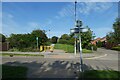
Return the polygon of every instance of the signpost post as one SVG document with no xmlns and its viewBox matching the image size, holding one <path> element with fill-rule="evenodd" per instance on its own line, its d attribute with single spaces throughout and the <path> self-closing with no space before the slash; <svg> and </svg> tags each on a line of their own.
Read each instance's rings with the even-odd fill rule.
<svg viewBox="0 0 120 80">
<path fill-rule="evenodd" d="M 82 21 L 78 20 L 76 22 L 76 3 L 78 2 L 75 2 L 75 22 L 76 26 L 75 24 L 76 27 L 72 29 L 70 29 L 70 31 L 71 33 L 77 35 L 75 34 L 79 34 L 79 40 L 80 44 L 79 42 L 80 48 L 80 72 L 83 72 L 83 65 L 82 56 L 82 52 L 81 39 L 81 32 L 87 32 L 89 30 L 87 28 L 83 28 L 82 25 Z M 76 46 L 76 43 L 75 44 Z"/>
</svg>

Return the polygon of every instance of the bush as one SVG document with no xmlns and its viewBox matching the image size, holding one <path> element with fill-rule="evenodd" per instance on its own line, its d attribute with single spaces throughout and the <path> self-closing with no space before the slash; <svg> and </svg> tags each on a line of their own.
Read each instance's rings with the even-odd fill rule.
<svg viewBox="0 0 120 80">
<path fill-rule="evenodd" d="M 16 48 L 11 48 L 13 49 L 9 49 L 9 51 L 18 52 L 20 50 Z"/>
<path fill-rule="evenodd" d="M 60 39 L 59 42 L 61 44 L 67 44 L 68 42 L 68 40 L 62 39 Z"/>
<path fill-rule="evenodd" d="M 97 51 L 97 46 L 95 45 L 93 45 L 93 50 L 96 51 Z"/>
<path fill-rule="evenodd" d="M 96 45 L 88 44 L 90 45 L 86 46 L 86 49 L 91 50 L 92 50 L 92 46 L 93 46 L 93 50 L 96 51 L 97 51 L 97 46 Z"/>
<path fill-rule="evenodd" d="M 112 50 L 115 50 L 120 51 L 120 46 L 115 46 L 117 47 L 113 47 Z"/>
<path fill-rule="evenodd" d="M 98 46 L 96 47 L 102 47 L 102 42 L 100 41 L 98 41 L 96 45 Z"/>
<path fill-rule="evenodd" d="M 50 43 L 49 41 L 45 43 L 46 46 L 50 46 L 51 45 L 51 41 Z"/>
</svg>

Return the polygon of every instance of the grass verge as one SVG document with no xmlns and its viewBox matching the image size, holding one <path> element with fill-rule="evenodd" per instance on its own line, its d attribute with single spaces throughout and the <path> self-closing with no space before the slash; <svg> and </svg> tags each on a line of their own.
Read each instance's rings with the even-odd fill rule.
<svg viewBox="0 0 120 80">
<path fill-rule="evenodd" d="M 59 49 L 63 50 L 68 53 L 74 53 L 74 46 L 73 45 L 61 44 L 55 44 L 55 49 Z M 92 51 L 91 50 L 83 49 L 82 52 L 85 53 L 92 53 Z"/>
<path fill-rule="evenodd" d="M 38 54 L 20 54 L 14 53 L 16 54 L 12 53 L 4 53 L 0 54 L 0 55 L 5 56 L 11 56 L 9 55 L 18 56 L 39 56 L 44 57 L 44 55 Z"/>
<path fill-rule="evenodd" d="M 109 70 L 89 70 L 91 71 L 87 71 L 83 72 L 83 78 L 89 79 L 90 78 L 102 79 L 111 80 L 115 80 L 119 79 L 120 72 L 119 71 Z M 81 78 L 82 73 L 80 73 L 79 78 L 79 80 L 82 78 L 82 76 Z"/>
<path fill-rule="evenodd" d="M 23 79 L 27 78 L 27 70 L 29 70 L 25 67 L 19 66 L 14 66 L 2 65 L 2 78 L 3 80 L 7 78 L 25 78 Z"/>
<path fill-rule="evenodd" d="M 120 46 L 115 46 L 117 47 L 113 47 L 112 50 L 120 51 Z"/>
</svg>

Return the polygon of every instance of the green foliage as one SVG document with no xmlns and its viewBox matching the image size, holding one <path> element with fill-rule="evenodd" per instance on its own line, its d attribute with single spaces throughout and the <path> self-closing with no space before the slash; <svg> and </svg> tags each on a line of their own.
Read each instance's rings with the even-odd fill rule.
<svg viewBox="0 0 120 80">
<path fill-rule="evenodd" d="M 96 51 L 97 51 L 97 46 L 92 44 L 88 44 L 88 47 L 87 45 L 86 49 L 91 50 L 92 50 L 92 48 L 93 46 L 93 50 Z"/>
<path fill-rule="evenodd" d="M 20 50 L 16 48 L 13 48 L 8 50 L 11 51 L 18 52 Z"/>
<path fill-rule="evenodd" d="M 96 47 L 102 47 L 102 42 L 100 41 L 98 41 L 96 45 L 98 46 Z"/>
<path fill-rule="evenodd" d="M 46 46 L 50 46 L 52 43 L 49 41 L 48 40 L 45 44 Z"/>
<path fill-rule="evenodd" d="M 111 44 L 117 45 L 120 44 L 120 18 L 118 18 L 117 17 L 116 22 L 114 22 L 113 26 L 114 32 L 110 32 L 109 34 L 107 34 L 106 38 L 107 36 L 107 42 Z"/>
<path fill-rule="evenodd" d="M 69 40 L 70 38 L 71 37 L 67 34 L 63 34 L 61 37 L 61 39 Z"/>
<path fill-rule="evenodd" d="M 68 40 L 63 39 L 59 39 L 59 43 L 62 44 L 67 44 L 68 42 Z"/>
<path fill-rule="evenodd" d="M 58 39 L 58 37 L 54 36 L 53 36 L 51 40 L 52 43 L 56 44 Z"/>
<path fill-rule="evenodd" d="M 0 42 L 5 42 L 6 38 L 3 34 L 0 33 Z"/>
<path fill-rule="evenodd" d="M 9 43 L 10 41 L 10 48 L 16 48 L 22 51 L 26 50 L 35 51 L 37 50 L 35 50 L 37 46 L 37 42 L 36 37 L 38 37 L 38 45 L 40 46 L 41 45 L 45 45 L 45 43 L 46 43 L 48 39 L 45 33 L 43 32 L 45 31 L 39 30 L 33 30 L 31 34 L 11 34 L 9 38 L 8 39 Z M 30 46 L 30 50 L 29 48 Z"/>
<path fill-rule="evenodd" d="M 93 45 L 93 50 L 96 51 L 97 51 L 97 46 L 95 45 Z"/>
<path fill-rule="evenodd" d="M 88 28 L 88 31 L 86 32 L 82 32 L 81 34 L 82 46 L 84 48 L 89 45 L 90 42 L 92 38 L 92 30 L 91 32 L 90 28 L 86 27 Z"/>
<path fill-rule="evenodd" d="M 115 50 L 120 51 L 120 46 L 115 46 L 117 47 L 112 47 L 112 50 Z"/>
</svg>

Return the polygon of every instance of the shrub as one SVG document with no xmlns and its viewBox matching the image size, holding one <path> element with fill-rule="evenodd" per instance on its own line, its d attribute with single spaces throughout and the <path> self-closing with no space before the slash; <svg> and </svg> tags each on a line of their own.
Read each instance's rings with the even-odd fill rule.
<svg viewBox="0 0 120 80">
<path fill-rule="evenodd" d="M 16 52 L 20 50 L 16 48 L 11 48 L 13 49 L 9 49 L 9 51 L 15 51 L 13 52 L 17 51 Z"/>
<path fill-rule="evenodd" d="M 97 46 L 95 45 L 93 45 L 93 50 L 96 51 L 97 51 Z"/>
<path fill-rule="evenodd" d="M 120 46 L 115 46 L 117 47 L 112 47 L 112 50 L 115 50 L 120 51 Z"/>
<path fill-rule="evenodd" d="M 61 44 L 67 44 L 68 42 L 68 41 L 64 39 L 60 39 L 59 42 Z"/>
<path fill-rule="evenodd" d="M 90 45 L 86 46 L 86 49 L 91 50 L 92 50 L 92 46 L 93 46 L 93 50 L 96 51 L 97 51 L 97 46 L 92 44 L 88 44 Z"/>
<path fill-rule="evenodd" d="M 97 42 L 97 47 L 102 47 L 102 42 L 100 41 Z"/>
</svg>

